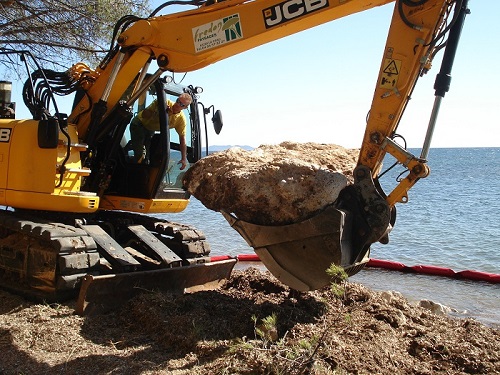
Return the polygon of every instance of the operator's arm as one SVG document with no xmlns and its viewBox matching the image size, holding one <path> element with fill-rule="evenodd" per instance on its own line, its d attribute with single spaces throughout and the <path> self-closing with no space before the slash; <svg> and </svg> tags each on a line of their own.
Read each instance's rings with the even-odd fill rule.
<svg viewBox="0 0 500 375">
<path fill-rule="evenodd" d="M 180 170 L 184 170 L 186 168 L 187 164 L 187 150 L 185 136 L 183 135 L 179 135 L 180 142 L 181 160 L 179 163 L 181 164 Z"/>
<path fill-rule="evenodd" d="M 186 137 L 185 139 L 186 133 L 186 127 L 187 121 L 184 113 L 180 112 L 179 113 L 171 115 L 169 121 L 169 128 L 174 128 L 177 133 L 179 137 L 179 141 L 181 154 L 181 159 L 178 163 L 181 164 L 181 170 L 185 169 L 187 165 L 187 152 Z M 168 105 L 173 105 L 172 101 L 170 104 Z"/>
</svg>

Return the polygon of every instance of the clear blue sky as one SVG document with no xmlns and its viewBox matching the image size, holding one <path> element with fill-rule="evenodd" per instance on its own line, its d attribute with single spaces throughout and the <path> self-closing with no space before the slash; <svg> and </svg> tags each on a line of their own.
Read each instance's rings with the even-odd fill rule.
<svg viewBox="0 0 500 375">
<path fill-rule="evenodd" d="M 369 109 L 393 7 L 388 5 L 350 16 L 256 48 L 187 75 L 182 83 L 203 86 L 204 92 L 200 98 L 205 105 L 213 105 L 223 113 L 224 127 L 220 135 L 209 133 L 210 145 L 249 145 L 272 144 L 286 141 L 332 143 L 348 147 L 359 147 L 364 131 L 366 114 Z M 500 146 L 499 95 L 500 79 L 499 65 L 500 57 L 500 1 L 482 0 L 469 0 L 471 14 L 467 17 L 452 74 L 451 90 L 446 95 L 442 103 L 432 147 L 445 147 Z M 440 65 L 435 62 L 434 67 L 427 75 L 420 79 L 398 132 L 404 135 L 410 147 L 421 147 L 434 100 L 433 84 Z M 18 103 L 18 118 L 22 115 L 20 93 L 21 85 L 14 85 L 14 98 Z M 182 74 L 175 74 L 176 80 L 181 80 Z M 154 0 L 154 7 L 163 2 Z M 437 61 L 443 56 L 440 52 Z"/>
</svg>

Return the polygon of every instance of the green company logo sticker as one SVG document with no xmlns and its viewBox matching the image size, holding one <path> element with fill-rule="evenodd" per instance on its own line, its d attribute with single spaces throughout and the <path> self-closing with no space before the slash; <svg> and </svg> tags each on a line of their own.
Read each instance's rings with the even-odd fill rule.
<svg viewBox="0 0 500 375">
<path fill-rule="evenodd" d="M 211 22 L 192 29 L 195 51 L 198 52 L 213 48 L 235 40 L 242 39 L 243 37 L 239 14 L 235 14 L 230 16 L 217 20 Z"/>
</svg>

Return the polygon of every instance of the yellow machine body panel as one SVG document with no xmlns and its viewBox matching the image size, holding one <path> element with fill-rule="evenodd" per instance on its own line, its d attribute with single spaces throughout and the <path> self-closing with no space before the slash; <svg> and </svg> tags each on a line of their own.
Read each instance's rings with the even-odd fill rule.
<svg viewBox="0 0 500 375">
<path fill-rule="evenodd" d="M 141 213 L 176 213 L 185 210 L 189 203 L 189 199 L 145 199 L 117 196 L 106 195 L 101 198 L 100 208 L 107 210 L 120 210 Z"/>
<path fill-rule="evenodd" d="M 99 197 L 91 195 L 86 195 L 82 196 L 78 195 L 68 195 L 64 193 L 56 194 L 46 194 L 34 192 L 26 192 L 10 191 L 8 189 L 6 193 L 7 197 L 6 202 L 9 203 L 4 205 L 20 208 L 53 211 L 88 213 L 95 212 L 99 207 Z"/>
<path fill-rule="evenodd" d="M 41 148 L 38 144 L 38 133 L 39 121 L 31 120 L 0 120 L 0 131 L 3 140 L 0 144 L 0 188 L 2 192 L 0 199 L 2 205 L 28 209 L 70 212 L 95 212 L 99 206 L 99 197 L 94 193 L 80 192 L 81 178 L 90 172 L 81 167 L 80 154 L 79 149 L 71 146 L 69 156 L 67 156 L 68 148 L 61 134 L 58 146 L 53 148 Z M 78 141 L 75 126 L 68 126 L 67 131 L 70 135 L 73 143 L 77 145 Z M 63 180 L 60 184 L 60 167 L 66 158 Z"/>
<path fill-rule="evenodd" d="M 0 204 L 5 204 L 4 200 L 5 198 L 5 191 L 7 184 L 8 165 L 10 148 L 10 136 L 12 132 L 12 120 L 0 120 Z"/>
<path fill-rule="evenodd" d="M 54 193 L 54 180 L 56 168 L 57 154 L 57 149 L 39 149 L 37 142 L 38 121 L 30 120 L 20 120 L 12 121 L 2 120 L 0 124 L 2 130 L 5 134 L 9 133 L 6 142 L 1 142 L 7 145 L 7 152 L 3 153 L 3 159 L 1 164 L 2 176 L 6 172 L 6 179 L 2 187 L 8 190 L 44 193 Z M 51 170 L 55 173 L 50 174 L 46 172 Z"/>
</svg>

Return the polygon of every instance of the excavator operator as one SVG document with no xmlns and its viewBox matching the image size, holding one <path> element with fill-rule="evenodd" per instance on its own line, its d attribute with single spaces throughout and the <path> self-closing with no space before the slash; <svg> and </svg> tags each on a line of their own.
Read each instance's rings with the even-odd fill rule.
<svg viewBox="0 0 500 375">
<path fill-rule="evenodd" d="M 154 133 L 160 129 L 157 100 L 154 100 L 151 104 L 141 111 L 132 119 L 130 127 L 131 143 L 132 149 L 134 153 L 134 161 L 138 163 L 149 163 L 148 157 L 149 146 Z M 182 110 L 188 107 L 192 102 L 192 98 L 188 93 L 184 93 L 179 96 L 175 102 L 167 99 L 167 109 L 169 129 L 175 129 L 179 136 L 180 147 L 181 151 L 180 170 L 186 169 L 187 164 L 186 150 L 187 151 L 185 138 L 186 132 L 186 118 Z"/>
</svg>

